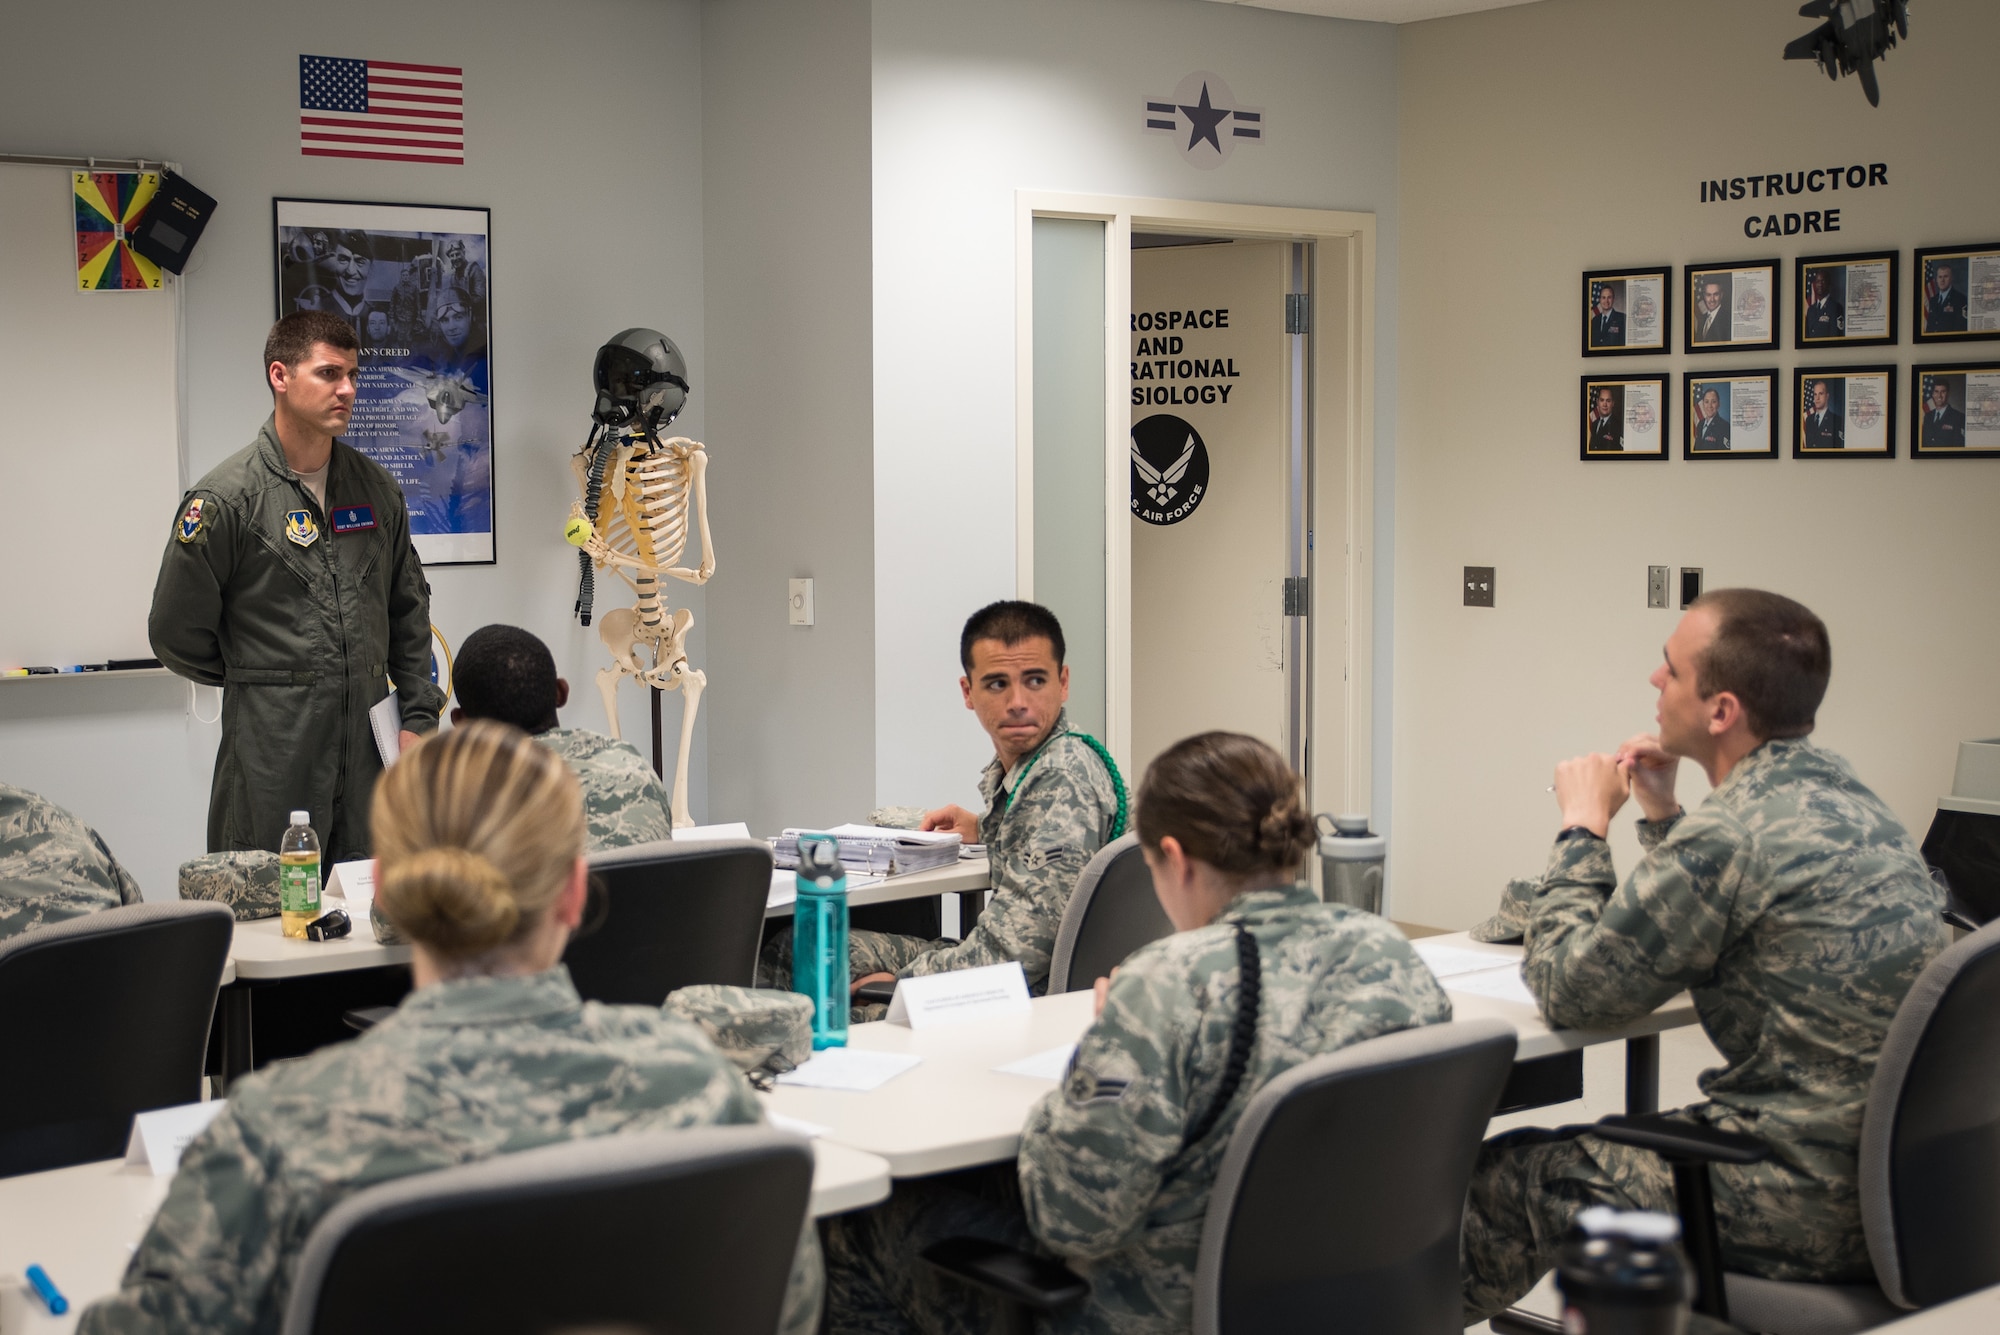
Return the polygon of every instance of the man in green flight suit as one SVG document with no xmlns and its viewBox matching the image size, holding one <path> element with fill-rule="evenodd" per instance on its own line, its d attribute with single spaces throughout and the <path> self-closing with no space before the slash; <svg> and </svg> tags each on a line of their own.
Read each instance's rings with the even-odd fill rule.
<svg viewBox="0 0 2000 1335">
<path fill-rule="evenodd" d="M 263 360 L 275 407 L 253 443 L 209 472 L 184 498 L 166 545 L 148 624 L 152 648 L 167 667 L 191 680 L 224 688 L 221 737 L 212 786 L 207 835 L 208 850 L 276 849 L 293 809 L 309 811 L 328 863 L 368 855 L 368 803 L 382 766 L 367 714 L 395 685 L 405 744 L 435 728 L 444 693 L 428 679 L 429 589 L 410 537 L 407 511 L 399 485 L 385 469 L 334 438 L 347 427 L 356 396 L 358 345 L 353 329 L 333 314 L 305 310 L 280 319 L 267 338 Z"/>
</svg>

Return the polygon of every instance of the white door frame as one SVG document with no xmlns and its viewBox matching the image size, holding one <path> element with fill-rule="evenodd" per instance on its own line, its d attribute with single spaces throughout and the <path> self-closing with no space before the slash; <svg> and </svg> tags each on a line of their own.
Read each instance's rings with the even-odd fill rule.
<svg viewBox="0 0 2000 1335">
<path fill-rule="evenodd" d="M 1311 574 L 1314 610 L 1337 604 L 1340 618 L 1313 616 L 1314 712 L 1322 739 L 1338 724 L 1341 754 L 1315 757 L 1309 802 L 1318 810 L 1372 811 L 1372 585 L 1376 222 L 1374 214 L 1024 190 L 1016 192 L 1016 596 L 1034 598 L 1033 220 L 1038 216 L 1096 220 L 1105 223 L 1105 266 L 1106 743 L 1128 773 L 1131 756 L 1131 563 L 1129 497 L 1131 239 L 1132 230 L 1218 234 L 1247 238 L 1313 242 L 1312 434 L 1315 541 Z M 1338 588 L 1338 602 L 1321 594 Z"/>
</svg>

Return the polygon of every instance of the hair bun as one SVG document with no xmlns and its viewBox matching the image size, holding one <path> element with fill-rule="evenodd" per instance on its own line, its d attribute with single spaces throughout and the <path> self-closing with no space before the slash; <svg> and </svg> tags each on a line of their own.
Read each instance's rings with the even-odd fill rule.
<svg viewBox="0 0 2000 1335">
<path fill-rule="evenodd" d="M 489 858 L 467 848 L 437 845 L 414 852 L 383 867 L 383 879 L 377 893 L 391 921 L 401 930 L 450 954 L 478 954 L 511 940 L 520 922 L 520 911 L 509 880 Z"/>
<path fill-rule="evenodd" d="M 1271 859 L 1287 862 L 1295 861 L 1312 841 L 1315 831 L 1311 820 L 1300 808 L 1295 794 L 1286 794 L 1273 801 L 1259 822 L 1257 844 L 1260 851 Z"/>
</svg>

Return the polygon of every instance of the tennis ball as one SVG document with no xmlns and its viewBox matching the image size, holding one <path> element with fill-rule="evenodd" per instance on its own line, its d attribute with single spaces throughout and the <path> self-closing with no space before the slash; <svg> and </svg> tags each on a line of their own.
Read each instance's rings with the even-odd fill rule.
<svg viewBox="0 0 2000 1335">
<path fill-rule="evenodd" d="M 594 535 L 594 527 L 587 518 L 580 516 L 572 516 L 567 522 L 564 532 L 566 540 L 572 545 L 581 547 Z"/>
</svg>

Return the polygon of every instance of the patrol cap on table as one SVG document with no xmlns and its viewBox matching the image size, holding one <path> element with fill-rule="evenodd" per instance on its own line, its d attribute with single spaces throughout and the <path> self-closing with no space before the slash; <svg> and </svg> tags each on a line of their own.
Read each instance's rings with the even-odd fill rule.
<svg viewBox="0 0 2000 1335">
<path fill-rule="evenodd" d="M 1516 877 L 1507 883 L 1497 912 L 1470 930 L 1468 934 L 1473 940 L 1496 944 L 1522 942 L 1539 881 Z"/>
<path fill-rule="evenodd" d="M 796 992 L 716 984 L 686 986 L 667 995 L 664 1010 L 693 1023 L 759 1088 L 769 1088 L 776 1075 L 795 1069 L 812 1056 L 811 1000 Z"/>
<path fill-rule="evenodd" d="M 280 913 L 278 855 L 269 851 L 243 850 L 210 853 L 183 863 L 179 869 L 178 892 L 182 900 L 208 900 L 227 904 L 239 922 L 276 916 Z"/>
</svg>

